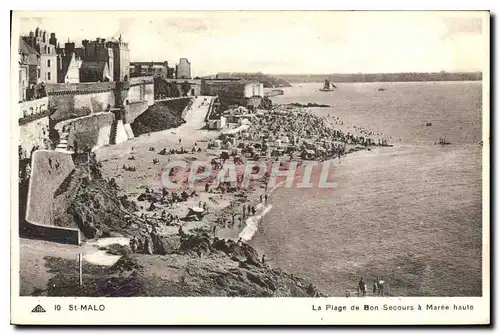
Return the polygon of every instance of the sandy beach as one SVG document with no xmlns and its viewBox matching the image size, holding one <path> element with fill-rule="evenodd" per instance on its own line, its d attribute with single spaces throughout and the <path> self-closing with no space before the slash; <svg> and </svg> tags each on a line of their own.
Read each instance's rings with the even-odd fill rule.
<svg viewBox="0 0 500 335">
<path fill-rule="evenodd" d="M 200 228 L 207 229 L 215 236 L 221 239 L 249 241 L 261 227 L 263 217 L 272 209 L 272 193 L 285 181 L 284 177 L 278 177 L 276 185 L 270 188 L 266 187 L 269 175 L 265 175 L 262 181 L 250 184 L 248 188 L 238 188 L 231 191 L 213 190 L 214 185 L 210 185 L 210 191 L 199 187 L 194 190 L 183 183 L 176 193 L 185 192 L 190 195 L 182 201 L 163 201 L 165 194 L 163 170 L 168 163 L 180 161 L 188 163 L 193 161 L 210 162 L 220 158 L 222 152 L 249 150 L 249 154 L 232 156 L 229 160 L 237 162 L 237 157 L 241 157 L 243 163 L 252 159 L 255 155 L 254 148 L 270 148 L 256 159 L 268 166 L 279 160 L 296 161 L 299 165 L 296 171 L 295 184 L 304 172 L 304 161 L 298 146 L 318 150 L 308 150 L 316 153 L 316 161 L 335 159 L 350 152 L 363 149 L 374 142 L 360 142 L 360 134 L 349 133 L 345 134 L 335 128 L 345 127 L 338 118 L 328 117 L 319 119 L 313 115 L 314 108 L 310 110 L 294 106 L 275 106 L 272 111 L 255 111 L 249 125 L 234 124 L 228 128 L 217 131 L 205 129 L 205 120 L 213 97 L 201 96 L 194 98 L 187 111 L 184 124 L 177 128 L 143 135 L 115 146 L 105 147 L 96 151 L 96 159 L 102 166 L 103 177 L 109 180 L 114 179 L 121 193 L 137 203 L 138 209 L 134 214 L 150 223 L 145 228 L 144 233 L 152 233 L 162 236 L 179 234 L 179 227 L 185 232 Z M 191 208 L 205 208 L 203 216 L 196 220 L 186 220 Z M 152 201 L 146 196 L 151 193 L 161 197 L 161 201 Z M 239 169 L 236 174 L 240 181 L 244 173 L 243 169 Z M 326 137 L 334 138 L 335 142 L 325 142 Z M 289 155 L 283 148 L 291 148 Z M 318 173 L 314 172 L 312 178 L 318 178 Z M 232 112 L 237 114 L 243 110 L 238 109 Z M 171 219 L 165 221 L 165 214 Z M 218 140 L 222 145 L 215 145 Z M 276 141 L 279 147 L 274 147 Z"/>
</svg>

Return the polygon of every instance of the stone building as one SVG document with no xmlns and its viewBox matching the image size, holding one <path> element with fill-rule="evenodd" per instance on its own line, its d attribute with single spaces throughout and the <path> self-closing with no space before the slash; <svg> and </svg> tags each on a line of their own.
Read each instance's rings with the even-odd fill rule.
<svg viewBox="0 0 500 335">
<path fill-rule="evenodd" d="M 26 43 L 40 54 L 40 66 L 39 81 L 43 83 L 57 83 L 57 61 L 56 46 L 50 43 L 51 42 L 55 43 L 56 38 L 53 32 L 49 38 L 47 31 L 36 28 L 34 33 L 31 31 L 28 36 L 24 36 L 23 39 Z"/>
<path fill-rule="evenodd" d="M 167 60 L 163 62 L 130 62 L 130 76 L 133 77 L 152 76 L 158 78 L 168 78 L 168 71 L 169 69 Z"/>
<path fill-rule="evenodd" d="M 221 103 L 232 105 L 240 105 L 250 107 L 257 107 L 261 102 L 264 95 L 264 89 L 262 83 L 237 79 L 203 79 L 201 85 L 201 95 L 207 95 L 218 96 Z"/>
<path fill-rule="evenodd" d="M 191 65 L 187 58 L 180 58 L 179 62 L 176 66 L 176 78 L 181 79 L 191 79 Z"/>
<path fill-rule="evenodd" d="M 82 42 L 84 51 L 83 56 L 83 61 L 106 62 L 111 75 L 111 81 L 128 81 L 130 76 L 129 72 L 130 62 L 130 58 L 128 44 L 122 40 L 120 35 L 119 39 L 112 39 L 108 40 L 98 37 L 95 41 L 83 40 Z"/>
</svg>

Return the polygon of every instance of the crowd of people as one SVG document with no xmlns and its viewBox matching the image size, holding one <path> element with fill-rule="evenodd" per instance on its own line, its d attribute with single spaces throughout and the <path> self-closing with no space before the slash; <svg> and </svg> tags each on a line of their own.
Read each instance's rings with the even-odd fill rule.
<svg viewBox="0 0 500 335">
<path fill-rule="evenodd" d="M 343 156 L 347 154 L 347 145 L 367 147 L 388 145 L 386 139 L 382 138 L 380 133 L 375 133 L 359 127 L 354 127 L 353 133 L 343 131 L 334 127 L 333 124 L 342 124 L 341 120 L 330 115 L 325 118 L 292 106 L 286 105 L 284 106 L 276 106 L 268 112 L 255 114 L 248 129 L 232 134 L 223 134 L 218 138 L 221 143 L 219 147 L 226 150 L 240 149 L 242 153 L 253 159 L 263 157 L 283 157 L 291 159 L 298 157 L 305 159 L 325 160 Z M 212 142 L 210 147 L 216 147 Z"/>
<path fill-rule="evenodd" d="M 384 296 L 386 293 L 384 289 L 385 282 L 382 278 L 377 277 L 373 280 L 372 287 L 372 292 L 373 296 Z M 358 281 L 357 292 L 359 297 L 364 297 L 366 296 L 368 291 L 367 287 L 367 283 L 364 280 L 362 276 L 359 282 Z"/>
</svg>

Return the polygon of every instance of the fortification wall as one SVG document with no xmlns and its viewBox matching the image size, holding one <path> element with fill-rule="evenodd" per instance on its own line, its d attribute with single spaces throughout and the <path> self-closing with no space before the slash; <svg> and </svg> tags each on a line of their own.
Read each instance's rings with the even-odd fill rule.
<svg viewBox="0 0 500 335">
<path fill-rule="evenodd" d="M 114 120 L 114 114 L 110 112 L 103 112 L 61 122 L 56 124 L 55 128 L 59 133 L 62 138 L 66 137 L 65 134 L 67 134 L 67 139 L 69 148 L 76 151 L 80 151 L 87 148 L 94 150 L 105 145 L 110 144 L 111 127 Z"/>
<path fill-rule="evenodd" d="M 48 149 L 50 145 L 49 132 L 49 118 L 50 117 L 46 116 L 30 122 L 24 123 L 19 125 L 19 156 L 22 159 L 29 159 L 33 150 L 38 149 Z"/>
<path fill-rule="evenodd" d="M 60 226 L 68 224 L 57 222 L 54 219 L 67 209 L 77 191 L 80 184 L 80 180 L 74 177 L 75 166 L 71 155 L 63 152 L 44 150 L 38 150 L 33 153 L 31 173 L 27 198 L 24 233 L 36 237 L 62 243 L 80 244 L 80 234 L 79 229 Z"/>
<path fill-rule="evenodd" d="M 147 101 L 143 100 L 144 101 L 139 101 L 131 102 L 127 105 L 126 105 L 124 118 L 124 122 L 126 123 L 130 123 L 134 122 L 135 118 L 137 117 L 143 113 L 148 109 L 148 105 Z"/>
<path fill-rule="evenodd" d="M 52 115 L 52 119 L 56 122 L 58 122 L 72 118 L 88 115 L 95 113 L 104 112 L 107 108 L 115 105 L 115 96 L 114 91 L 116 83 L 112 82 L 103 82 L 101 83 L 64 83 L 47 85 L 47 92 L 50 105 L 55 107 L 58 110 Z"/>
</svg>

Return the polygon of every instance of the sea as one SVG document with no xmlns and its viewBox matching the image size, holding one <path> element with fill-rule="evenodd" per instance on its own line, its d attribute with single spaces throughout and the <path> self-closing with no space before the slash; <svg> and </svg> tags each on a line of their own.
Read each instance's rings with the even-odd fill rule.
<svg viewBox="0 0 500 335">
<path fill-rule="evenodd" d="M 338 83 L 334 92 L 321 92 L 322 83 L 294 83 L 292 87 L 284 89 L 284 95 L 272 98 L 275 103 L 314 103 L 330 105 L 325 108 L 310 108 L 311 112 L 324 116 L 330 114 L 341 119 L 345 126 L 354 125 L 382 133 L 394 147 L 355 152 L 333 166 L 336 188 L 318 189 L 279 188 L 271 195 L 272 208 L 264 217 L 261 225 L 249 243 L 265 256 L 270 265 L 308 279 L 328 296 L 341 296 L 352 295 L 360 278 L 364 278 L 370 290 L 372 281 L 378 276 L 386 282 L 385 293 L 390 296 L 482 296 L 482 243 L 489 243 L 482 238 L 482 82 L 457 82 L 353 83 Z M 435 145 L 439 138 L 445 138 L 451 145 Z"/>
</svg>

